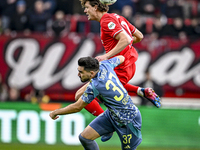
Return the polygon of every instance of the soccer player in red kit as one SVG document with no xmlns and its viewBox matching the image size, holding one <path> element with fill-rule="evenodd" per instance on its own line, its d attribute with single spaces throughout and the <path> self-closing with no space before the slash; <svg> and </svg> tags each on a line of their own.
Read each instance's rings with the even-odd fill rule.
<svg viewBox="0 0 200 150">
<path fill-rule="evenodd" d="M 101 30 L 101 40 L 106 52 L 104 55 L 98 56 L 95 58 L 99 61 L 106 60 L 113 57 L 117 55 L 122 55 L 125 57 L 125 61 L 115 69 L 117 75 L 121 82 L 128 92 L 133 92 L 139 95 L 144 97 L 152 102 L 155 106 L 159 108 L 161 106 L 159 97 L 152 88 L 143 88 L 129 84 L 127 83 L 131 80 L 135 73 L 136 67 L 135 63 L 138 58 L 138 54 L 132 44 L 140 42 L 143 38 L 143 34 L 122 16 L 112 13 L 108 13 L 109 7 L 103 4 L 98 0 L 80 0 L 86 14 L 89 20 L 94 20 L 100 22 Z M 97 116 L 103 112 L 103 110 L 100 106 L 97 101 L 94 100 L 84 108 L 94 115 Z M 88 84 L 86 84 L 77 91 L 75 99 L 77 100 L 82 95 L 86 88 Z"/>
</svg>

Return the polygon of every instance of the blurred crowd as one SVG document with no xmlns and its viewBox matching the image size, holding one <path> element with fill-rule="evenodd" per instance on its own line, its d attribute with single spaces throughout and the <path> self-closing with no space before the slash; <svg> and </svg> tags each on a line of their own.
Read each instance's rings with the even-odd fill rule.
<svg viewBox="0 0 200 150">
<path fill-rule="evenodd" d="M 13 101 L 18 101 L 20 98 L 20 94 L 19 90 L 15 87 L 9 87 L 6 85 L 7 84 L 3 82 L 2 76 L 0 73 L 0 102 L 3 102 L 8 100 Z"/>
<path fill-rule="evenodd" d="M 7 86 L 7 84 L 3 82 L 2 76 L 0 73 L 0 102 L 10 101 L 13 102 L 25 100 L 25 101 L 30 102 L 34 104 L 43 103 L 48 103 L 50 101 L 50 97 L 46 94 L 45 95 L 45 91 L 41 90 L 33 89 L 22 98 L 21 93 L 21 91 L 16 87 L 11 87 Z"/>
<path fill-rule="evenodd" d="M 98 33 L 100 27 L 98 22 L 93 21 L 89 22 L 84 14 L 83 9 L 80 4 L 79 0 L 1 0 L 0 7 L 0 34 L 10 35 L 10 34 L 22 32 L 25 34 L 29 34 L 33 32 L 46 32 L 50 35 L 55 36 L 65 35 L 70 32 L 89 33 L 89 32 Z M 184 39 L 187 37 L 196 38 L 200 37 L 200 0 L 118 0 L 115 4 L 110 6 L 109 12 L 113 12 L 122 15 L 126 18 L 138 28 L 145 35 L 151 34 L 154 38 L 166 36 L 172 36 Z"/>
</svg>

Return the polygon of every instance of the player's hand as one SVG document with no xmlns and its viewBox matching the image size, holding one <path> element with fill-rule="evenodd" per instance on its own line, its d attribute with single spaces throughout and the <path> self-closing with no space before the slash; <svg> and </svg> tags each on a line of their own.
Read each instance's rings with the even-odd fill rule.
<svg viewBox="0 0 200 150">
<path fill-rule="evenodd" d="M 56 111 L 52 111 L 49 115 L 53 120 L 55 120 L 59 118 L 60 117 L 56 115 L 55 112 Z"/>
<path fill-rule="evenodd" d="M 102 56 L 98 56 L 94 58 L 97 59 L 100 63 L 100 61 L 107 60 L 108 59 L 106 55 L 100 55 Z"/>
</svg>

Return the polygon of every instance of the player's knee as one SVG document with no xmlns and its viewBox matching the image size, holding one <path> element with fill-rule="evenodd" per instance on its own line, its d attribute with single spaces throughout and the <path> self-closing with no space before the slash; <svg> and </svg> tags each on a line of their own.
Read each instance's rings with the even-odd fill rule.
<svg viewBox="0 0 200 150">
<path fill-rule="evenodd" d="M 79 134 L 79 141 L 82 143 L 83 138 L 81 134 Z"/>
<path fill-rule="evenodd" d="M 83 145 L 88 144 L 93 140 L 91 140 L 84 138 L 80 133 L 79 136 L 79 140 L 82 144 Z"/>
<path fill-rule="evenodd" d="M 79 135 L 79 139 L 83 147 L 88 150 L 99 150 L 98 143 L 97 145 L 96 141 L 87 139 L 85 138 L 80 134 Z"/>
</svg>

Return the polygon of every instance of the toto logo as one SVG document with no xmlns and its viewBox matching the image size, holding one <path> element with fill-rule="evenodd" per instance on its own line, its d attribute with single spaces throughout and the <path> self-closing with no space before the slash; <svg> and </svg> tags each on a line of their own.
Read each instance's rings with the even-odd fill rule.
<svg viewBox="0 0 200 150">
<path fill-rule="evenodd" d="M 58 142 L 57 136 L 58 138 L 57 133 L 60 132 L 60 138 L 63 143 L 69 145 L 79 145 L 80 143 L 78 137 L 79 134 L 84 130 L 85 126 L 85 117 L 80 113 L 73 114 L 62 116 L 61 115 L 61 119 L 56 120 L 52 120 L 49 116 L 49 112 L 45 111 L 38 112 L 33 110 L 20 110 L 22 111 L 18 112 L 15 110 L 0 110 L 1 132 L 0 138 L 2 143 L 9 143 L 13 142 L 15 136 L 20 143 L 25 143 L 34 144 L 39 142 L 43 138 L 44 138 L 44 142 L 47 144 L 55 144 Z M 12 131 L 13 131 L 16 130 L 16 135 L 13 135 Z M 41 126 L 41 122 L 44 122 L 44 127 Z M 57 122 L 61 122 L 59 127 L 57 123 Z M 15 123 L 12 121 L 16 121 L 16 125 L 12 125 Z M 41 137 L 41 135 L 44 135 L 44 137 Z M 16 129 L 14 128 L 12 127 L 16 127 Z M 74 131 L 73 133 L 72 135 L 72 131 Z"/>
<path fill-rule="evenodd" d="M 43 55 L 40 54 L 40 48 L 39 44 L 34 38 L 19 39 L 14 40 L 9 43 L 5 49 L 5 61 L 10 69 L 10 73 L 7 77 L 8 83 L 11 86 L 15 86 L 17 85 L 20 90 L 26 87 L 31 84 L 36 88 L 44 90 L 57 83 L 60 82 L 63 88 L 68 90 L 72 90 L 77 88 L 81 86 L 82 84 L 77 76 L 77 61 L 80 57 L 87 56 L 94 56 L 96 47 L 95 42 L 91 39 L 86 39 L 82 42 L 77 51 L 67 63 L 64 67 L 58 71 L 58 67 L 63 55 L 67 49 L 67 47 L 64 43 L 60 42 L 54 43 L 49 47 L 48 47 Z M 155 61 L 150 65 L 150 72 L 152 76 L 154 81 L 161 85 L 167 84 L 173 87 L 179 86 L 191 80 L 193 81 L 194 85 L 200 87 L 200 62 L 196 63 L 194 62 L 195 58 L 194 52 L 188 47 L 184 47 L 181 51 L 171 51 L 162 55 Z M 139 84 L 145 80 L 145 72 L 151 61 L 151 55 L 147 52 L 142 52 L 139 54 L 139 58 L 137 62 L 137 69 L 136 74 L 130 83 L 135 84 Z M 17 59 L 14 57 L 16 52 L 19 47 L 21 48 L 21 52 L 18 55 Z"/>
</svg>

